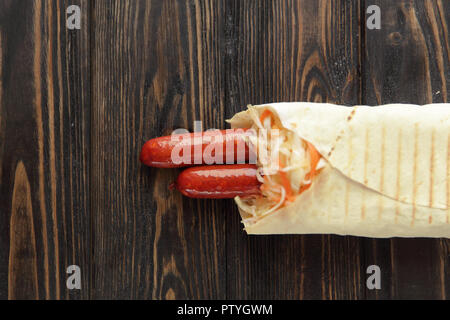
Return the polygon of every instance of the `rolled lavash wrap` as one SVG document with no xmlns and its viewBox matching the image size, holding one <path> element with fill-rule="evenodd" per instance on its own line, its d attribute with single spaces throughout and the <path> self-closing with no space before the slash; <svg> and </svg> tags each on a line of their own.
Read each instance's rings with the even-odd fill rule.
<svg viewBox="0 0 450 320">
<path fill-rule="evenodd" d="M 310 183 L 309 188 L 281 203 L 271 202 L 263 197 L 248 199 L 236 199 L 247 234 L 333 234 L 372 237 L 440 237 L 450 238 L 450 104 L 433 104 L 422 106 L 402 104 L 393 104 L 374 107 L 362 106 L 350 107 L 321 103 L 273 103 L 248 107 L 248 110 L 238 113 L 230 121 L 232 128 L 260 128 L 265 125 L 258 120 L 267 109 L 272 115 L 273 121 L 288 139 L 284 142 L 293 150 L 300 150 L 299 145 L 312 144 L 321 156 L 319 171 Z M 293 153 L 287 156 L 292 158 L 288 166 L 292 168 L 298 163 L 303 167 L 309 162 L 308 153 L 304 151 Z M 287 172 L 289 181 L 300 179 L 292 172 Z M 266 165 L 258 160 L 257 164 L 263 175 Z M 304 168 L 300 176 L 312 168 Z M 275 183 L 265 188 L 273 187 Z"/>
</svg>

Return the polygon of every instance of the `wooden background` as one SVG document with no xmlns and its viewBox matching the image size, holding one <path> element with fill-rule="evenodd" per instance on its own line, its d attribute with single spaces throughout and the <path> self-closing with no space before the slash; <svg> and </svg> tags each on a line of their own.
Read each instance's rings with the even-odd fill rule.
<svg viewBox="0 0 450 320">
<path fill-rule="evenodd" d="M 243 232 L 238 213 L 232 201 L 189 200 L 167 189 L 179 171 L 145 168 L 137 161 L 140 148 L 147 139 L 166 134 L 179 127 L 192 129 L 194 120 L 202 120 L 205 128 L 226 128 L 225 120 L 249 104 L 277 101 L 327 101 L 340 104 L 380 104 L 394 102 L 425 103 L 449 101 L 450 88 L 450 2 L 446 0 L 259 0 L 166 0 L 132 1 L 120 0 L 23 1 L 1 0 L 0 5 L 0 299 L 23 299 L 403 299 L 407 298 L 450 299 L 450 239 L 373 239 L 328 235 L 248 236 Z M 382 30 L 365 29 L 366 7 L 373 4 L 381 6 Z M 72 4 L 80 5 L 82 12 L 81 30 L 67 30 L 65 9 Z M 381 267 L 382 290 L 366 289 L 366 268 L 374 263 Z M 66 268 L 73 264 L 81 266 L 82 290 L 68 290 Z"/>
</svg>

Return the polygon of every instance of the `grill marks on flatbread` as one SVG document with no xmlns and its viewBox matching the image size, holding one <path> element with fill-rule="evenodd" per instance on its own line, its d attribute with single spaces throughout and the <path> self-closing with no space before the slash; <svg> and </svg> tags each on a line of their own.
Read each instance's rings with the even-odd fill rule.
<svg viewBox="0 0 450 320">
<path fill-rule="evenodd" d="M 440 134 L 446 133 L 441 125 L 438 133 L 433 126 L 438 120 L 437 116 L 428 116 L 429 120 L 421 122 L 414 118 L 411 113 L 406 115 L 391 109 L 384 113 L 368 109 L 377 109 L 366 107 L 365 112 L 355 111 L 347 126 L 339 136 L 331 150 L 326 156 L 331 165 L 353 180 L 396 200 L 415 205 L 445 209 L 448 209 L 448 200 L 443 198 L 446 187 L 446 181 L 435 178 L 436 172 L 445 172 L 446 161 L 442 162 L 447 156 L 444 151 L 447 147 L 445 141 L 435 138 Z M 389 171 L 396 176 L 395 188 L 387 186 L 384 190 L 384 171 Z M 352 139 L 354 147 L 350 155 L 344 146 Z M 392 154 L 387 152 L 386 148 L 390 144 L 395 144 L 389 148 L 399 151 Z M 387 131 L 389 131 L 389 142 L 385 142 Z M 371 133 L 367 142 L 366 129 Z M 401 135 L 400 139 L 396 140 L 394 135 Z M 350 156 L 350 164 L 345 159 Z M 416 218 L 413 211 L 412 220 Z"/>
<path fill-rule="evenodd" d="M 279 118 L 284 128 L 294 131 L 298 137 L 310 142 L 317 149 L 327 162 L 321 173 L 316 178 L 311 188 L 303 193 L 291 204 L 278 210 L 272 215 L 252 225 L 245 224 L 248 234 L 327 233 L 381 237 L 450 237 L 450 115 L 450 107 L 447 103 L 430 106 L 392 105 L 377 107 L 360 106 L 352 108 L 327 104 L 293 103 L 254 106 L 262 108 L 270 107 Z M 241 124 L 246 116 L 245 112 L 234 116 L 232 125 Z"/>
</svg>

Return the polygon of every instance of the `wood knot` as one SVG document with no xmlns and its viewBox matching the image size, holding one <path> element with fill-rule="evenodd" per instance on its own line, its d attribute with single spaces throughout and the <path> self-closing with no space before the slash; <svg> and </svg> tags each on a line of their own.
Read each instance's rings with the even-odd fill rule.
<svg viewBox="0 0 450 320">
<path fill-rule="evenodd" d="M 388 41 L 390 45 L 394 46 L 398 46 L 402 43 L 403 39 L 403 36 L 398 32 L 393 32 L 388 35 Z"/>
</svg>

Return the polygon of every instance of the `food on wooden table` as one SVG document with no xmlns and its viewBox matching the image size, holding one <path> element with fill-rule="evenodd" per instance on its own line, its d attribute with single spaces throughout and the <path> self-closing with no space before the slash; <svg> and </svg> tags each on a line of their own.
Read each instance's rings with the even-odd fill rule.
<svg viewBox="0 0 450 320">
<path fill-rule="evenodd" d="M 299 234 L 326 233 L 372 237 L 450 237 L 450 104 L 435 104 L 423 106 L 398 104 L 373 107 L 363 106 L 349 107 L 317 103 L 275 103 L 248 107 L 248 110 L 238 113 L 229 121 L 232 127 L 247 129 L 242 136 L 249 150 L 255 150 L 257 156 L 255 165 L 220 165 L 193 167 L 182 172 L 175 185 L 183 194 L 192 197 L 224 198 L 234 196 L 246 230 L 250 234 Z M 225 148 L 222 144 L 217 150 Z"/>
</svg>

